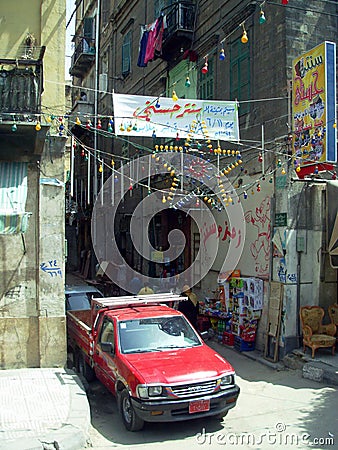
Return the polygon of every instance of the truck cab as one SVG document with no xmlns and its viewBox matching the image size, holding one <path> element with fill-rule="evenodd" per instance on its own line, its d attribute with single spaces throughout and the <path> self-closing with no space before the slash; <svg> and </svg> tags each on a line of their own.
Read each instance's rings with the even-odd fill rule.
<svg viewBox="0 0 338 450">
<path fill-rule="evenodd" d="M 236 404 L 240 389 L 235 383 L 235 371 L 227 361 L 204 342 L 183 314 L 160 301 L 178 301 L 173 294 L 155 294 L 141 297 L 130 296 L 111 299 L 92 299 L 92 308 L 87 315 L 88 322 L 87 339 L 84 333 L 84 311 L 71 311 L 67 313 L 69 345 L 76 354 L 75 360 L 81 360 L 85 376 L 91 379 L 94 375 L 116 396 L 122 419 L 127 430 L 134 431 L 142 429 L 144 422 L 170 422 L 209 416 L 225 416 Z"/>
</svg>

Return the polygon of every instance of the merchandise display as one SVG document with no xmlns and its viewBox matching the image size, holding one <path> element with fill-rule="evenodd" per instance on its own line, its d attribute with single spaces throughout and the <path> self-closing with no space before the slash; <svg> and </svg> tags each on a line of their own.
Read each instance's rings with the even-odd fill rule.
<svg viewBox="0 0 338 450">
<path fill-rule="evenodd" d="M 219 342 L 231 346 L 240 351 L 249 351 L 254 350 L 258 323 L 263 307 L 263 280 L 256 278 L 248 278 L 236 276 L 232 277 L 225 281 L 219 280 L 218 287 L 215 293 L 215 299 L 206 298 L 200 305 L 200 324 L 204 319 L 203 326 L 205 330 L 207 320 L 209 319 L 210 326 L 217 336 Z"/>
</svg>

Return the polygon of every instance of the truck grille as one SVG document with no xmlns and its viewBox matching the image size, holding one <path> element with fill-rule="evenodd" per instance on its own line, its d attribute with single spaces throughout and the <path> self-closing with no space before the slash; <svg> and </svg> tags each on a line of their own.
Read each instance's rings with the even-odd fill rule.
<svg viewBox="0 0 338 450">
<path fill-rule="evenodd" d="M 176 397 L 190 397 L 203 395 L 210 394 L 214 392 L 217 386 L 217 380 L 211 380 L 213 381 L 208 381 L 200 383 L 185 385 L 181 385 L 173 386 L 169 388 L 170 394 Z"/>
</svg>

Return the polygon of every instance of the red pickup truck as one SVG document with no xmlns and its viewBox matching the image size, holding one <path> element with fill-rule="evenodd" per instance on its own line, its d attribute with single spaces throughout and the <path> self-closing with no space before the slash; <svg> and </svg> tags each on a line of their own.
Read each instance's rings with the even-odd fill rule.
<svg viewBox="0 0 338 450">
<path fill-rule="evenodd" d="M 236 404 L 240 389 L 235 383 L 235 371 L 229 362 L 203 342 L 200 336 L 190 324 L 183 314 L 163 303 L 180 301 L 187 298 L 171 294 L 155 294 L 147 296 L 132 296 L 92 299 L 91 310 L 67 311 L 68 346 L 73 355 L 76 368 L 89 382 L 96 376 L 116 397 L 125 428 L 130 431 L 140 430 L 146 422 L 163 422 L 178 421 L 209 416 L 224 417 Z"/>
</svg>

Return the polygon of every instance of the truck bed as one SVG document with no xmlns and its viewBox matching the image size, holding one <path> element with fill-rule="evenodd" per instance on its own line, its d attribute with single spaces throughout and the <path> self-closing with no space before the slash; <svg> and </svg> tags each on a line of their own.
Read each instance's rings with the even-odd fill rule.
<svg viewBox="0 0 338 450">
<path fill-rule="evenodd" d="M 77 311 L 67 311 L 67 324 L 68 346 L 72 348 L 78 347 L 82 349 L 85 354 L 89 354 L 90 343 L 91 323 L 91 310 L 81 310 Z"/>
</svg>

